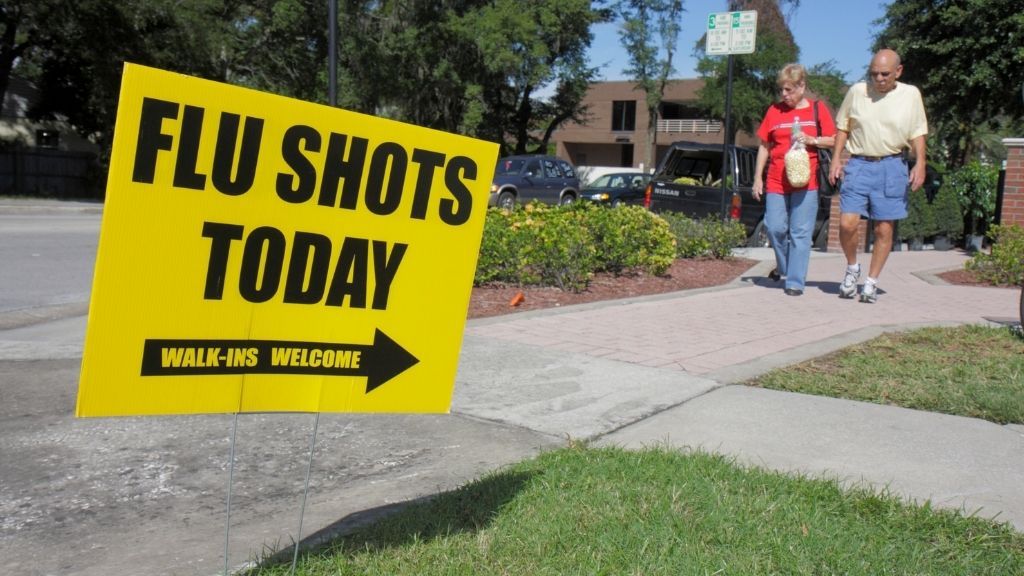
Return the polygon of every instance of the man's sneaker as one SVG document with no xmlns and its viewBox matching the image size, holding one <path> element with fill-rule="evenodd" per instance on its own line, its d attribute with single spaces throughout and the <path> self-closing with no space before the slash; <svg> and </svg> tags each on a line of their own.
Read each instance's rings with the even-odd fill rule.
<svg viewBox="0 0 1024 576">
<path fill-rule="evenodd" d="M 840 298 L 851 299 L 857 294 L 857 284 L 861 271 L 859 263 L 854 271 L 847 267 L 842 283 L 839 288 L 839 294 Z"/>
<path fill-rule="evenodd" d="M 875 303 L 877 299 L 878 289 L 876 283 L 867 283 L 866 281 L 862 288 L 860 296 L 860 302 L 867 303 Z"/>
</svg>

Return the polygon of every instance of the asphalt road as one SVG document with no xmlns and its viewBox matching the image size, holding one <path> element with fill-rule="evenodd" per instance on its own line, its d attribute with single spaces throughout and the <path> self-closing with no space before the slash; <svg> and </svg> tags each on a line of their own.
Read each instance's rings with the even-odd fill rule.
<svg viewBox="0 0 1024 576">
<path fill-rule="evenodd" d="M 63 315 L 84 312 L 90 291 L 101 217 L 101 205 L 85 203 L 29 203 L 25 201 L 0 200 L 0 309 L 0 328 L 8 327 L 24 314 L 33 311 L 40 313 L 57 308 L 67 309 Z"/>
</svg>

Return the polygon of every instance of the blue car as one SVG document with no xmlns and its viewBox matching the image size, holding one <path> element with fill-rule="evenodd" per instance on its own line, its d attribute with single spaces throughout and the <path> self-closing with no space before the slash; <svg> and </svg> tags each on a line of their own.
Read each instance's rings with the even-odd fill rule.
<svg viewBox="0 0 1024 576">
<path fill-rule="evenodd" d="M 583 189 L 582 198 L 597 203 L 614 207 L 626 204 L 643 205 L 646 185 L 650 179 L 650 175 L 636 172 L 625 172 L 623 173 L 610 173 L 602 175 L 589 184 Z"/>
<path fill-rule="evenodd" d="M 535 155 L 508 156 L 499 160 L 490 192 L 489 206 L 497 206 L 504 209 L 511 209 L 518 203 L 526 203 L 535 200 L 548 204 L 565 205 L 575 201 L 579 198 L 580 183 L 575 168 L 569 163 L 553 156 Z"/>
</svg>

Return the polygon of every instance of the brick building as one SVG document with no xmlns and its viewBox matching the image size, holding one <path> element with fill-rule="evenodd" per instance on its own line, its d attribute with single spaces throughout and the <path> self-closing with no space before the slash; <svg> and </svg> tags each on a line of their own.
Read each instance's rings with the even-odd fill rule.
<svg viewBox="0 0 1024 576">
<path fill-rule="evenodd" d="M 578 166 L 605 166 L 651 168 L 643 166 L 649 115 L 645 103 L 645 94 L 631 80 L 593 83 L 582 101 L 589 106 L 589 120 L 585 125 L 567 124 L 554 133 L 552 139 L 557 145 L 556 154 Z M 671 80 L 666 88 L 657 125 L 655 158 L 659 159 L 671 143 L 682 140 L 721 144 L 724 138 L 723 124 L 720 120 L 706 118 L 697 107 L 697 90 L 704 85 L 701 79 Z M 737 143 L 744 145 L 756 145 L 756 139 L 741 132 L 737 137 Z"/>
<path fill-rule="evenodd" d="M 1001 206 L 999 207 L 1000 223 L 1004 225 L 1014 224 L 1024 227 L 1024 138 L 1011 138 L 1002 140 L 1007 149 L 1007 154 L 1005 176 Z"/>
</svg>

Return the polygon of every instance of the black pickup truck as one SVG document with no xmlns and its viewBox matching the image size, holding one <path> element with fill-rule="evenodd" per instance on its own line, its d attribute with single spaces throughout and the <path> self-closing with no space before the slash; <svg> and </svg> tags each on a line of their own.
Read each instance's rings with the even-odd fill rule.
<svg viewBox="0 0 1024 576">
<path fill-rule="evenodd" d="M 728 166 L 725 189 L 721 184 L 723 145 L 681 141 L 674 143 L 666 153 L 646 189 L 644 203 L 647 208 L 655 212 L 668 211 L 681 213 L 696 219 L 723 215 L 723 193 L 725 215 L 744 224 L 748 235 L 747 246 L 768 246 L 768 241 L 763 220 L 765 211 L 764 202 L 753 199 L 752 195 L 757 149 L 730 145 L 726 147 Z M 819 197 L 819 207 L 813 238 L 815 247 L 822 248 L 827 245 L 830 198 Z"/>
</svg>

